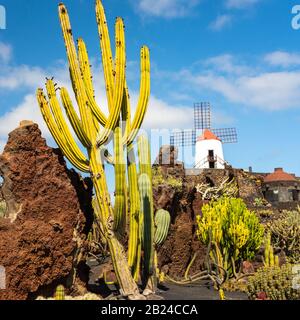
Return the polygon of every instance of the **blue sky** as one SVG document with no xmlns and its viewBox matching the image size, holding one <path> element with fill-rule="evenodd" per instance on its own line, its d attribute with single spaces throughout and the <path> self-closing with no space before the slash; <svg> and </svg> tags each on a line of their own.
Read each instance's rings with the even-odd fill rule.
<svg viewBox="0 0 300 320">
<path fill-rule="evenodd" d="M 115 16 L 121 16 L 125 19 L 129 83 L 132 100 L 136 102 L 139 85 L 139 49 L 145 43 L 151 48 L 152 80 L 152 95 L 144 127 L 155 129 L 188 128 L 193 126 L 193 102 L 208 101 L 213 105 L 213 126 L 219 128 L 235 126 L 238 130 L 239 144 L 224 146 L 225 157 L 234 167 L 245 168 L 252 166 L 255 171 L 268 172 L 279 166 L 300 175 L 300 149 L 299 145 L 300 117 L 300 30 L 296 31 L 291 27 L 292 7 L 300 2 L 283 0 L 117 0 L 103 0 L 111 32 L 113 32 Z M 55 76 L 60 85 L 70 86 L 67 71 L 65 50 L 57 14 L 57 0 L 0 0 L 0 5 L 5 6 L 7 15 L 7 30 L 0 30 L 0 149 L 5 143 L 8 132 L 15 128 L 21 119 L 31 119 L 38 122 L 50 145 L 54 145 L 41 118 L 34 96 L 37 87 L 42 86 L 46 76 Z M 105 97 L 98 38 L 94 9 L 94 0 L 66 0 L 75 36 L 85 38 L 92 61 L 98 102 L 105 106 Z M 153 155 L 157 154 L 157 144 L 153 143 Z"/>
</svg>

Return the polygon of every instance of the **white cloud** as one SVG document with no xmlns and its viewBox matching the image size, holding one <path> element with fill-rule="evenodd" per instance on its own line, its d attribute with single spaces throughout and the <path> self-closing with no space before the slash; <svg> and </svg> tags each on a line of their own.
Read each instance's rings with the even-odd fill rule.
<svg viewBox="0 0 300 320">
<path fill-rule="evenodd" d="M 300 65 L 300 54 L 298 53 L 291 53 L 283 51 L 276 51 L 271 53 L 270 53 L 265 56 L 265 61 L 271 65 L 276 66 L 285 67 L 295 66 Z"/>
<path fill-rule="evenodd" d="M 194 116 L 193 113 L 193 109 L 185 106 L 173 106 L 169 104 L 164 101 L 159 99 L 152 95 L 149 104 L 148 111 L 145 117 L 143 128 L 150 129 L 164 129 L 185 128 L 189 128 L 193 127 Z"/>
<path fill-rule="evenodd" d="M 233 74 L 246 74 L 244 73 L 249 72 L 252 70 L 247 66 L 240 64 L 236 63 L 236 58 L 232 55 L 228 54 L 225 54 L 221 55 L 209 58 L 203 64 L 219 72 L 221 72 Z"/>
<path fill-rule="evenodd" d="M 210 72 L 205 74 L 194 75 L 190 75 L 189 80 L 197 86 L 203 88 L 219 93 L 231 102 L 238 103 L 248 106 L 260 108 L 266 110 L 279 110 L 297 107 L 300 107 L 300 71 L 296 71 L 294 72 L 266 72 L 254 75 L 242 75 L 224 76 L 214 72 Z"/>
<path fill-rule="evenodd" d="M 0 60 L 5 63 L 9 62 L 12 56 L 12 50 L 11 46 L 2 42 L 0 42 Z"/>
<path fill-rule="evenodd" d="M 149 0 L 137 0 L 137 4 L 135 1 L 135 5 L 138 11 L 146 15 L 159 17 L 170 18 L 183 17 L 189 14 L 194 7 L 198 5 L 199 0 L 188 0 L 190 1 L 182 0 L 155 0 L 157 1 Z"/>
<path fill-rule="evenodd" d="M 227 8 L 238 9 L 242 9 L 250 6 L 255 4 L 259 2 L 261 0 L 227 0 L 226 2 L 226 6 Z"/>
<path fill-rule="evenodd" d="M 209 27 L 210 27 L 211 30 L 218 31 L 222 30 L 225 27 L 231 24 L 232 20 L 232 16 L 228 14 L 222 14 L 224 15 L 219 15 L 216 19 L 216 20 L 211 23 Z"/>
<path fill-rule="evenodd" d="M 45 81 L 46 73 L 42 69 L 35 67 L 31 67 L 24 65 L 23 66 L 11 67 L 6 67 L 1 71 L 0 80 L 0 89 L 15 90 L 20 88 L 24 89 L 25 88 L 36 88 L 42 85 Z"/>
<path fill-rule="evenodd" d="M 21 103 L 0 117 L 0 135 L 1 147 L 3 147 L 2 141 L 6 141 L 4 140 L 7 139 L 8 133 L 15 129 L 19 124 L 23 120 L 29 120 L 38 123 L 39 127 L 43 134 L 43 136 L 48 138 L 51 136 L 44 122 L 36 100 L 35 95 L 31 94 L 26 95 Z"/>
</svg>

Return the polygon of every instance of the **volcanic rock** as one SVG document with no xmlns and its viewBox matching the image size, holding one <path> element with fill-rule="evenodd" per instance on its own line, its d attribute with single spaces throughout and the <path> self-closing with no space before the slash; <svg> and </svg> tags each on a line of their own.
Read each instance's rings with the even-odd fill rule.
<svg viewBox="0 0 300 320">
<path fill-rule="evenodd" d="M 80 274 L 74 272 L 80 270 L 80 265 L 84 263 L 86 244 L 85 240 L 91 224 L 91 208 L 87 205 L 90 201 L 91 194 L 91 186 L 88 181 L 81 178 L 75 171 L 67 169 L 61 150 L 49 148 L 42 136 L 37 124 L 26 121 L 21 123 L 19 127 L 10 133 L 7 144 L 0 158 L 0 174 L 4 181 L 1 191 L 7 207 L 4 218 L 0 218 L 0 265 L 5 268 L 6 276 L 6 290 L 0 290 L 0 300 L 18 300 L 33 299 L 42 294 L 51 295 L 58 284 L 63 284 L 68 288 L 76 291 L 75 284 L 83 286 L 85 279 L 80 279 Z"/>
</svg>

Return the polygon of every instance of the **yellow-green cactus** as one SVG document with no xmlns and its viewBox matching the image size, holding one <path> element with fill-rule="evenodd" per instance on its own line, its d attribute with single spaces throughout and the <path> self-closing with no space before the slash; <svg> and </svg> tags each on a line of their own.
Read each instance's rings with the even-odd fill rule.
<svg viewBox="0 0 300 320">
<path fill-rule="evenodd" d="M 103 6 L 100 0 L 96 0 L 96 12 L 101 48 L 109 113 L 107 117 L 95 101 L 92 75 L 86 45 L 82 39 L 78 39 L 78 52 L 74 42 L 71 25 L 67 10 L 63 4 L 59 4 L 59 16 L 66 48 L 72 85 L 79 111 L 79 116 L 74 107 L 66 88 L 61 88 L 60 93 L 62 103 L 70 123 L 74 131 L 86 152 L 82 152 L 82 147 L 78 146 L 63 116 L 57 94 L 57 89 L 52 80 L 48 80 L 46 86 L 48 99 L 45 95 L 43 89 L 38 89 L 37 98 L 42 114 L 54 139 L 66 157 L 74 167 L 83 172 L 90 173 L 93 183 L 96 197 L 94 206 L 100 232 L 104 237 L 109 248 L 121 293 L 130 298 L 138 297 L 138 288 L 131 274 L 130 266 L 133 261 L 131 257 L 128 263 L 123 246 L 117 236 L 124 231 L 127 201 L 126 196 L 127 192 L 125 172 L 125 166 L 123 162 L 123 148 L 132 145 L 144 118 L 146 111 L 150 94 L 150 56 L 148 47 L 141 47 L 141 80 L 139 101 L 132 122 L 131 120 L 130 105 L 125 72 L 126 61 L 124 24 L 122 18 L 117 18 L 115 28 L 115 58 L 112 57 L 109 34 Z M 114 165 L 116 176 L 116 204 L 114 209 L 111 203 L 104 170 L 104 161 Z M 134 175 L 134 166 L 129 167 L 130 200 L 135 199 L 134 211 L 139 212 L 137 189 L 137 179 Z M 115 155 L 102 157 L 105 145 L 114 137 Z M 120 125 L 125 121 L 125 129 Z M 132 229 L 136 227 L 133 222 Z"/>
<path fill-rule="evenodd" d="M 57 286 L 55 293 L 55 300 L 65 300 L 65 289 L 63 285 L 58 285 L 60 286 Z"/>
<path fill-rule="evenodd" d="M 261 244 L 264 232 L 264 229 L 256 215 L 252 212 L 248 210 L 244 202 L 240 199 L 226 197 L 202 206 L 202 217 L 197 216 L 198 229 L 197 233 L 199 238 L 202 242 L 210 247 L 210 256 L 214 264 L 219 266 L 219 272 L 224 275 L 224 269 L 230 275 L 236 275 L 236 265 L 245 260 L 251 259 L 259 248 Z"/>
</svg>

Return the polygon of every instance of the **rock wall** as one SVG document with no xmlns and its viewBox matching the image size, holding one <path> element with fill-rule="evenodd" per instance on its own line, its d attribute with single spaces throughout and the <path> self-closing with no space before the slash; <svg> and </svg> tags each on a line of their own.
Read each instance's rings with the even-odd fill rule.
<svg viewBox="0 0 300 320">
<path fill-rule="evenodd" d="M 172 218 L 172 222 L 167 240 L 158 251 L 159 267 L 166 273 L 175 278 L 182 278 L 190 262 L 196 254 L 196 258 L 190 271 L 191 275 L 205 267 L 207 256 L 207 248 L 201 244 L 196 235 L 196 216 L 201 214 L 201 208 L 205 202 L 196 190 L 196 184 L 207 183 L 213 186 L 219 186 L 226 178 L 235 179 L 237 182 L 239 190 L 239 196 L 246 202 L 249 207 L 253 206 L 254 199 L 263 197 L 260 187 L 261 181 L 259 177 L 250 175 L 242 170 L 238 170 L 230 168 L 224 170 L 208 169 L 203 170 L 196 175 L 185 174 L 192 172 L 185 170 L 181 163 L 176 165 L 168 165 L 154 166 L 160 169 L 164 177 L 164 181 L 168 181 L 168 176 L 182 182 L 182 188 L 179 190 L 167 184 L 162 184 L 154 187 L 154 201 L 156 210 L 161 208 L 169 211 Z"/>
<path fill-rule="evenodd" d="M 85 256 L 85 240 L 91 224 L 91 209 L 88 205 L 91 195 L 91 185 L 76 173 L 67 169 L 65 161 L 60 151 L 47 146 L 37 125 L 26 121 L 21 123 L 19 128 L 10 133 L 8 141 L 3 153 L 0 157 L 0 174 L 3 178 L 2 195 L 8 207 L 4 218 L 0 218 L 0 265 L 4 266 L 6 271 L 6 290 L 0 290 L 0 299 L 21 300 L 34 298 L 39 294 L 51 294 L 58 283 L 62 284 L 74 290 L 84 289 L 85 279 L 80 279 L 80 275 L 73 273 L 75 267 L 83 263 Z"/>
</svg>

